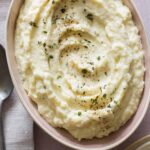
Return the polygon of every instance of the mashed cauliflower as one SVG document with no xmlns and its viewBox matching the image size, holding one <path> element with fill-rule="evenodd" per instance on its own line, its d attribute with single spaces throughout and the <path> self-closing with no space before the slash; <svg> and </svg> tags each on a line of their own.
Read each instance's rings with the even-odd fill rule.
<svg viewBox="0 0 150 150">
<path fill-rule="evenodd" d="M 50 125 L 68 130 L 73 136 L 79 140 L 84 139 L 91 139 L 94 137 L 102 138 L 117 130 L 128 121 L 135 112 L 138 106 L 144 84 L 143 78 L 144 74 L 143 53 L 141 42 L 138 30 L 133 21 L 131 13 L 127 6 L 125 6 L 121 0 L 25 0 L 19 15 L 16 28 L 15 41 L 16 56 L 19 70 L 23 81 L 23 85 L 29 96 L 37 105 L 38 111 Z"/>
</svg>

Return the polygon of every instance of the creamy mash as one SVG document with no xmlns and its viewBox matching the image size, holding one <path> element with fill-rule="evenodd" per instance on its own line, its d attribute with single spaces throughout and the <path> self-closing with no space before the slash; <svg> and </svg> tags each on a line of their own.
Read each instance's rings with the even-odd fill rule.
<svg viewBox="0 0 150 150">
<path fill-rule="evenodd" d="M 45 120 L 53 126 L 63 128 L 69 131 L 73 136 L 79 140 L 84 139 L 90 139 L 94 137 L 101 138 L 108 135 L 112 132 L 117 130 L 128 121 L 137 109 L 143 88 L 144 83 L 143 78 L 144 74 L 143 53 L 140 37 L 138 34 L 138 30 L 133 21 L 131 13 L 127 6 L 125 6 L 121 0 L 25 0 L 19 15 L 17 22 L 15 41 L 16 56 L 19 69 L 23 81 L 23 85 L 29 96 L 37 105 L 39 113 L 45 118 Z"/>
</svg>

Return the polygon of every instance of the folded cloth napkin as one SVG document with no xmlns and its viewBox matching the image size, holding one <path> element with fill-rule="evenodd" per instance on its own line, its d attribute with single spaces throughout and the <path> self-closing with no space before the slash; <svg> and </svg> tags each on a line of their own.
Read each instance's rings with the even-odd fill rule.
<svg viewBox="0 0 150 150">
<path fill-rule="evenodd" d="M 21 103 L 16 93 L 16 90 L 14 90 L 10 97 L 4 102 L 3 109 L 3 118 L 4 128 L 5 144 L 6 150 L 34 150 L 33 133 L 33 121 Z"/>
</svg>

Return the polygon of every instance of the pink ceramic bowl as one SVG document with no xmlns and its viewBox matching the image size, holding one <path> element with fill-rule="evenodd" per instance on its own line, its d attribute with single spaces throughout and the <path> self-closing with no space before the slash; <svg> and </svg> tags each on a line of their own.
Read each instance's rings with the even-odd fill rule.
<svg viewBox="0 0 150 150">
<path fill-rule="evenodd" d="M 14 41 L 15 26 L 19 11 L 24 1 L 22 0 L 13 0 L 11 4 L 8 16 L 7 25 L 7 30 L 6 34 L 7 40 L 7 58 L 10 71 L 13 82 L 21 101 L 33 119 L 44 131 L 55 139 L 67 146 L 71 147 L 75 149 L 86 150 L 97 150 L 99 149 L 104 150 L 112 148 L 118 145 L 127 139 L 137 128 L 143 119 L 148 108 L 150 99 L 149 100 L 150 90 L 150 50 L 146 34 L 145 33 L 143 25 L 135 6 L 133 2 L 133 0 L 124 0 L 124 3 L 129 7 L 132 12 L 133 16 L 133 18 L 140 31 L 140 36 L 141 34 L 142 40 L 143 48 L 145 52 L 145 65 L 146 69 L 145 80 L 145 86 L 144 90 L 139 107 L 135 115 L 119 130 L 109 136 L 102 139 L 85 140 L 80 142 L 75 139 L 67 132 L 62 129 L 54 128 L 47 123 L 40 115 L 38 112 L 36 107 L 32 101 L 30 100 L 22 86 L 19 73 L 17 67 L 15 56 Z"/>
</svg>

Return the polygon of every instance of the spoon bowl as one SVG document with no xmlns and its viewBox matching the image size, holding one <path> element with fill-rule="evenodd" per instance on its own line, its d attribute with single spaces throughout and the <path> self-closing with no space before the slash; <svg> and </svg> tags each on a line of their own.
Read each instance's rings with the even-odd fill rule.
<svg viewBox="0 0 150 150">
<path fill-rule="evenodd" d="M 13 86 L 9 72 L 7 64 L 7 62 L 4 48 L 0 45 L 0 101 L 2 101 L 6 99 L 10 94 L 13 88 Z"/>
<path fill-rule="evenodd" d="M 0 45 L 0 150 L 5 150 L 4 139 L 3 128 L 2 109 L 2 105 L 4 100 L 6 100 L 11 93 L 13 89 L 13 84 L 9 73 L 6 57 L 4 48 Z"/>
</svg>

